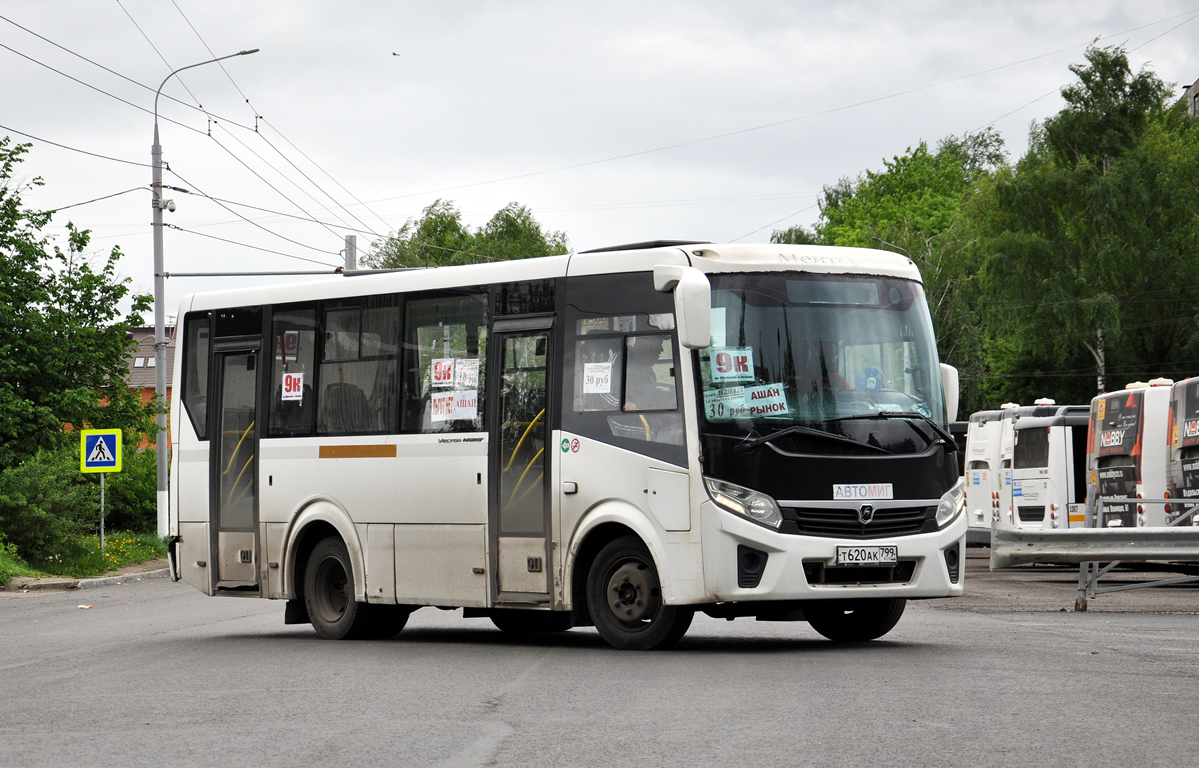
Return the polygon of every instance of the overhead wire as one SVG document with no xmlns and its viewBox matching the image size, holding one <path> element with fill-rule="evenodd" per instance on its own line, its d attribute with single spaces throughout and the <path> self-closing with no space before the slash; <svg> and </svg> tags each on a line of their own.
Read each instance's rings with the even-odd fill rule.
<svg viewBox="0 0 1199 768">
<path fill-rule="evenodd" d="M 365 228 L 370 229 L 368 225 L 358 217 L 301 169 L 290 159 L 257 130 L 257 122 L 260 117 L 259 113 L 250 100 L 238 85 L 230 73 L 221 61 L 216 62 L 229 81 L 237 91 L 254 114 L 256 123 L 255 133 L 282 158 L 307 180 L 311 184 L 335 205 L 343 210 L 352 218 Z M 179 5 L 175 0 L 171 0 L 172 4 L 188 26 L 193 32 L 201 43 L 210 54 L 215 57 L 215 54 L 205 40 L 198 30 L 190 21 L 187 16 Z M 279 130 L 272 125 L 272 129 L 281 136 L 283 135 Z M 382 237 L 376 232 L 372 233 L 377 237 Z M 334 213 L 340 221 L 342 218 Z M 292 142 L 287 142 L 293 146 Z M 344 191 L 344 186 L 340 185 Z M 326 172 L 326 176 L 330 175 Z M 316 202 L 315 198 L 312 199 Z"/>
<path fill-rule="evenodd" d="M 125 75 L 26 27 L 0 14 L 0 21 L 4 21 L 51 45 L 104 71 L 152 93 L 157 93 L 155 88 Z M 253 130 L 252 126 L 242 124 L 233 119 L 216 114 L 166 93 L 162 93 L 163 98 L 185 107 L 205 114 L 215 119 L 220 119 L 227 123 L 249 130 Z M 164 121 L 175 123 L 176 122 L 163 117 Z"/>
<path fill-rule="evenodd" d="M 143 107 L 96 86 L 79 79 L 0 42 L 0 47 L 5 49 L 27 60 L 52 71 L 74 82 L 148 114 L 155 114 L 152 110 Z M 164 121 L 174 124 L 197 133 L 205 132 L 175 120 L 164 117 L 159 117 Z"/>
<path fill-rule="evenodd" d="M 278 255 L 293 259 L 322 265 L 334 268 L 339 265 L 332 264 L 280 251 L 252 245 L 234 240 L 192 230 L 171 224 L 164 224 L 163 226 L 175 230 L 243 247 Z M 331 255 L 341 255 L 335 253 Z"/>
<path fill-rule="evenodd" d="M 335 255 L 339 255 L 339 253 L 316 247 L 294 240 L 274 231 L 251 219 L 240 214 L 228 207 L 218 202 L 217 205 L 243 221 L 267 233 L 293 244 L 321 253 Z M 177 177 L 187 185 L 196 189 L 204 194 L 202 190 L 193 182 L 189 181 L 172 168 L 168 168 L 168 171 Z"/>
<path fill-rule="evenodd" d="M 85 201 L 64 206 L 47 209 L 53 212 L 57 212 L 101 201 L 136 191 L 144 190 L 149 191 L 149 188 L 145 186 L 140 186 Z"/>
<path fill-rule="evenodd" d="M 47 144 L 82 154 L 115 162 L 149 168 L 153 167 L 151 164 L 132 161 L 92 152 L 88 151 L 50 140 L 0 124 L 0 128 L 10 133 L 15 134 Z"/>
</svg>

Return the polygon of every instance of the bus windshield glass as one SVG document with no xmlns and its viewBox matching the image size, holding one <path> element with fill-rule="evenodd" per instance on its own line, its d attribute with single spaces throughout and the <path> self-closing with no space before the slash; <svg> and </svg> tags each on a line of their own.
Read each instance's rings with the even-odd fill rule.
<svg viewBox="0 0 1199 768">
<path fill-rule="evenodd" d="M 727 435 L 766 434 L 795 424 L 845 434 L 865 434 L 895 414 L 919 414 L 944 427 L 945 421 L 942 387 L 934 336 L 922 286 L 914 281 L 888 277 L 829 276 L 759 273 L 709 275 L 712 288 L 712 345 L 700 353 L 704 431 Z"/>
</svg>

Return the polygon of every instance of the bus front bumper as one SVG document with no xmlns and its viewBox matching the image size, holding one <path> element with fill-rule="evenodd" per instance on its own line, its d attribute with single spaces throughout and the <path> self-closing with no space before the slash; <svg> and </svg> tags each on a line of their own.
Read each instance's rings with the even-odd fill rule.
<svg viewBox="0 0 1199 768">
<path fill-rule="evenodd" d="M 965 571 L 966 515 L 961 514 L 943 529 L 932 533 L 868 539 L 852 539 L 782 534 L 725 511 L 709 500 L 701 504 L 704 578 L 709 598 L 714 602 L 870 598 L 928 599 L 963 595 Z M 846 566 L 837 564 L 838 547 L 896 546 L 898 563 L 886 566 Z"/>
</svg>

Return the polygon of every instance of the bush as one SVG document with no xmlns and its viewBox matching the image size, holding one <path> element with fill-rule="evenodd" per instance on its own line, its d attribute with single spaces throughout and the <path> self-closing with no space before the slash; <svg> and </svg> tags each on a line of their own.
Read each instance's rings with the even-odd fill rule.
<svg viewBox="0 0 1199 768">
<path fill-rule="evenodd" d="M 105 487 L 106 529 L 127 531 L 137 533 L 157 533 L 157 478 L 156 453 L 155 449 L 136 450 L 131 440 L 127 440 L 123 448 L 122 472 L 108 474 Z"/>
<path fill-rule="evenodd" d="M 100 513 L 98 480 L 79 471 L 78 449 L 62 448 L 40 451 L 31 458 L 0 473 L 0 532 L 27 562 L 42 561 L 53 556 L 69 541 L 98 530 Z"/>
</svg>

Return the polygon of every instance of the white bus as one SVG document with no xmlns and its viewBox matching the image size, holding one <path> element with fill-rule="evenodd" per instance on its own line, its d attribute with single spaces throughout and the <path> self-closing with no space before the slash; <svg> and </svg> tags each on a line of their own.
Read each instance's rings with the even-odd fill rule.
<svg viewBox="0 0 1199 768">
<path fill-rule="evenodd" d="M 1199 378 L 1188 378 L 1174 384 L 1171 389 L 1168 474 L 1166 498 L 1179 500 L 1165 507 L 1168 519 L 1172 521 L 1184 513 L 1199 500 Z M 1199 514 L 1191 517 L 1190 524 L 1199 526 Z"/>
<path fill-rule="evenodd" d="M 1163 499 L 1167 488 L 1172 380 L 1160 378 L 1149 381 L 1130 383 L 1122 390 L 1097 396 L 1091 403 L 1088 448 L 1088 484 L 1097 485 L 1098 494 L 1106 498 Z M 1130 503 L 1105 503 L 1100 527 L 1127 527 L 1166 526 L 1172 516 L 1162 504 L 1136 504 Z"/>
<path fill-rule="evenodd" d="M 1089 405 L 1039 407 L 1014 422 L 1012 473 L 1012 492 L 1015 511 L 1013 523 L 1017 528 L 1058 529 L 1083 526 L 1085 522 L 1085 505 L 1087 492 L 1086 469 Z"/>
<path fill-rule="evenodd" d="M 965 457 L 966 513 L 968 522 L 967 543 L 990 546 L 990 532 L 993 517 L 997 514 L 1003 474 L 1000 468 L 1000 435 L 1003 410 L 985 410 L 971 414 L 968 423 Z"/>
<path fill-rule="evenodd" d="M 462 608 L 466 617 L 488 617 L 503 631 L 525 633 L 592 625 L 615 648 L 663 648 L 683 637 L 697 609 L 715 617 L 805 621 L 830 639 L 850 641 L 878 638 L 896 625 L 908 600 L 961 595 L 965 521 L 953 439 L 945 430 L 957 402 L 957 370 L 940 365 L 918 270 L 906 257 L 870 249 L 670 243 L 641 244 L 550 258 L 335 278 L 318 282 L 190 295 L 181 303 L 182 332 L 174 385 L 170 531 L 173 574 L 210 595 L 286 599 L 285 622 L 309 623 L 325 638 L 392 636 L 418 607 Z"/>
</svg>

